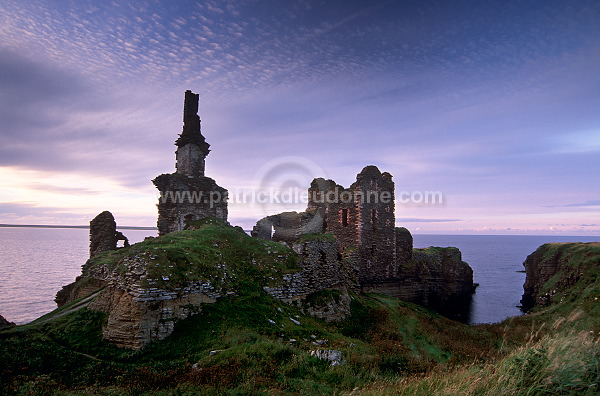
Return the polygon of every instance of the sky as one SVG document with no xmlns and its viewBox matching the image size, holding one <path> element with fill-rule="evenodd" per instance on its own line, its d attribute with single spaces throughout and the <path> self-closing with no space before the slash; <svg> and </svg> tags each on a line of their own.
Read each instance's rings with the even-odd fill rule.
<svg viewBox="0 0 600 396">
<path fill-rule="evenodd" d="M 206 160 L 206 174 L 230 192 L 229 221 L 248 230 L 261 217 L 289 210 L 304 210 L 302 199 L 284 200 L 278 192 L 306 190 L 314 177 L 326 177 L 348 188 L 365 165 L 373 165 L 392 174 L 396 187 L 396 223 L 416 233 L 451 234 L 519 234 L 600 235 L 600 1 L 373 1 L 359 0 L 89 1 L 1 0 L 0 5 L 0 223 L 85 225 L 102 210 L 111 210 L 120 226 L 155 226 L 159 194 L 150 181 L 159 174 L 174 172 L 174 142 L 181 132 L 184 90 L 199 93 L 202 132 L 212 149 Z M 239 198 L 262 190 L 269 191 L 270 202 L 261 203 Z"/>
</svg>

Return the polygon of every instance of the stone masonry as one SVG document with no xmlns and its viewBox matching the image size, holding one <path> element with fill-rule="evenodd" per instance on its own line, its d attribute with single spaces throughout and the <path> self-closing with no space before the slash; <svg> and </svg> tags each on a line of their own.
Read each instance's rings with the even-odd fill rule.
<svg viewBox="0 0 600 396">
<path fill-rule="evenodd" d="M 103 251 L 116 250 L 118 241 L 123 240 L 124 242 L 124 246 L 129 246 L 128 239 L 120 232 L 116 230 L 116 223 L 114 217 L 110 211 L 104 211 L 95 217 L 90 223 L 90 256 L 92 256 Z"/>
<path fill-rule="evenodd" d="M 388 172 L 381 173 L 376 166 L 367 166 L 357 176 L 357 181 L 347 189 L 330 180 L 320 178 L 314 179 L 308 191 L 309 199 L 307 211 L 301 213 L 291 212 L 270 216 L 260 220 L 254 228 L 252 235 L 260 238 L 286 242 L 292 242 L 302 234 L 323 232 L 335 235 L 341 253 L 357 266 L 359 282 L 377 282 L 394 277 L 397 271 L 394 202 L 394 184 L 391 176 Z"/>
<path fill-rule="evenodd" d="M 258 221 L 252 232 L 253 237 L 281 242 L 294 246 L 304 234 L 333 233 L 338 244 L 338 252 L 343 262 L 351 265 L 345 269 L 347 284 L 363 291 L 384 293 L 411 302 L 427 306 L 458 320 L 468 321 L 470 301 L 474 289 L 472 269 L 462 260 L 459 249 L 453 248 L 413 249 L 413 237 L 406 228 L 395 227 L 394 186 L 391 174 L 385 172 L 381 173 L 377 167 L 371 165 L 364 168 L 357 176 L 357 180 L 347 189 L 332 181 L 321 178 L 314 179 L 308 191 L 308 207 L 304 213 L 287 212 L 266 217 Z M 303 275 L 294 273 L 296 284 L 305 284 Z"/>
<path fill-rule="evenodd" d="M 177 147 L 176 154 L 176 172 L 171 174 L 161 174 L 152 181 L 160 192 L 158 207 L 159 214 L 157 223 L 159 235 L 164 235 L 171 232 L 184 230 L 186 222 L 211 217 L 227 220 L 228 213 L 227 202 L 227 190 L 217 185 L 214 180 L 205 176 L 205 158 L 210 152 L 208 144 L 201 132 L 200 121 L 198 114 L 199 95 L 187 90 L 185 94 L 183 118 L 183 131 L 175 143 Z"/>
<path fill-rule="evenodd" d="M 391 174 L 386 172 L 381 173 L 377 167 L 372 165 L 364 168 L 357 176 L 357 180 L 346 190 L 331 180 L 315 179 L 311 184 L 309 191 L 308 212 L 315 211 L 323 220 L 323 230 L 335 234 L 342 251 L 352 251 L 359 268 L 359 282 L 379 281 L 395 276 L 396 272 L 394 190 L 394 185 Z"/>
</svg>

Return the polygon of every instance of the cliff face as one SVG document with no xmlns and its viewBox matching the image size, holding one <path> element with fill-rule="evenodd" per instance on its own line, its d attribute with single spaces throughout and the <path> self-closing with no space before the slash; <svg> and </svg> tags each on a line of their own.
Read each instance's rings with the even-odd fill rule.
<svg viewBox="0 0 600 396">
<path fill-rule="evenodd" d="M 573 288 L 576 284 L 581 287 L 596 282 L 600 268 L 600 242 L 592 243 L 551 243 L 542 245 L 525 260 L 524 265 L 526 272 L 526 280 L 524 286 L 524 293 L 521 300 L 522 310 L 527 311 L 534 307 L 545 307 L 552 303 L 561 301 L 576 292 Z"/>
<path fill-rule="evenodd" d="M 430 247 L 425 249 L 413 249 L 411 259 L 398 263 L 398 272 L 396 278 L 381 283 L 365 285 L 362 290 L 379 292 L 393 296 L 403 300 L 431 308 L 451 318 L 462 321 L 469 321 L 470 305 L 475 287 L 473 283 L 473 272 L 470 266 L 462 260 L 460 249 L 452 247 L 443 248 L 437 247 Z"/>
<path fill-rule="evenodd" d="M 83 267 L 82 275 L 73 283 L 64 287 L 57 295 L 56 301 L 61 305 L 99 291 L 98 296 L 87 305 L 89 309 L 108 313 L 108 320 L 103 329 L 103 337 L 119 347 L 138 349 L 154 340 L 161 340 L 171 334 L 178 321 L 200 312 L 205 304 L 215 303 L 218 299 L 255 289 L 261 290 L 282 301 L 299 306 L 307 313 L 329 321 L 343 319 L 349 312 L 350 300 L 346 291 L 347 271 L 340 260 L 336 239 L 321 235 L 304 239 L 288 247 L 280 243 L 264 241 L 249 237 L 239 228 L 235 228 L 215 220 L 206 220 L 195 229 L 171 234 L 139 243 L 128 248 L 105 252 L 93 256 Z M 303 302 L 307 298 L 312 302 L 308 305 Z M 329 290 L 324 296 L 317 293 Z"/>
</svg>

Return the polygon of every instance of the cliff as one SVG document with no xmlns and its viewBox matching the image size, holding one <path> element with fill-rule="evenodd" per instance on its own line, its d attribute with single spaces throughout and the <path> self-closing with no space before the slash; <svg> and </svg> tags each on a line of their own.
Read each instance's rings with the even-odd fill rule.
<svg viewBox="0 0 600 396">
<path fill-rule="evenodd" d="M 579 274 L 575 285 L 554 294 L 550 306 L 497 324 L 470 326 L 449 320 L 426 309 L 382 294 L 363 294 L 327 287 L 328 277 L 338 275 L 321 271 L 319 263 L 342 264 L 335 270 L 344 276 L 353 269 L 334 255 L 336 241 L 326 234 L 304 236 L 292 250 L 280 244 L 262 243 L 258 246 L 237 229 L 220 224 L 203 224 L 195 230 L 184 231 L 94 256 L 94 264 L 88 263 L 83 275 L 88 275 L 102 267 L 117 274 L 89 297 L 78 299 L 29 324 L 0 331 L 0 394 L 108 393 L 125 394 L 351 394 L 458 394 L 473 395 L 536 394 L 597 394 L 600 316 L 598 271 L 600 253 L 598 244 L 545 245 L 532 254 L 530 270 L 558 263 L 556 274 Z M 163 254 L 145 267 L 146 279 L 171 275 L 176 285 L 181 285 L 173 262 L 181 263 L 181 268 L 191 280 L 198 257 L 212 266 L 235 257 L 253 256 L 243 263 L 249 272 L 230 264 L 227 273 L 235 273 L 240 281 L 228 283 L 238 293 L 217 298 L 214 303 L 200 305 L 201 311 L 177 322 L 176 329 L 169 337 L 138 350 L 119 349 L 100 338 L 111 314 L 78 307 L 138 271 L 134 269 L 119 276 L 119 265 L 145 253 Z M 431 248 L 410 252 L 416 263 L 441 263 L 459 259 L 454 249 Z M 313 307 L 331 307 L 350 299 L 348 318 L 331 324 L 311 317 Z M 275 259 L 292 251 L 298 261 L 287 263 L 281 276 L 269 271 L 268 257 Z M 125 295 L 131 291 L 120 289 L 109 295 L 124 313 L 133 299 Z M 291 299 L 310 293 L 306 297 L 287 304 L 272 295 L 288 282 L 283 291 L 296 290 Z M 310 282 L 325 289 L 315 292 L 298 286 Z M 81 277 L 68 294 L 87 287 Z M 302 258 L 306 250 L 313 261 L 302 268 Z M 437 270 L 421 270 L 435 278 Z M 563 284 L 559 275 L 554 285 Z M 168 291 L 161 283 L 155 287 Z M 154 302 L 146 306 L 152 311 Z"/>
<path fill-rule="evenodd" d="M 191 229 L 153 238 L 126 248 L 99 253 L 91 257 L 82 268 L 82 275 L 58 292 L 56 300 L 59 306 L 95 293 L 95 298 L 88 304 L 88 309 L 108 313 L 108 319 L 103 328 L 103 337 L 118 346 L 137 350 L 152 341 L 164 339 L 173 332 L 176 322 L 201 312 L 205 305 L 214 303 L 219 299 L 251 290 L 264 292 L 282 301 L 303 307 L 303 300 L 315 293 L 328 289 L 337 290 L 338 294 L 320 304 L 305 307 L 315 316 L 328 320 L 342 320 L 349 311 L 349 300 L 342 297 L 347 295 L 345 271 L 338 256 L 336 239 L 323 236 L 306 237 L 289 247 L 279 243 L 259 240 L 246 235 L 241 228 L 229 226 L 223 221 L 214 218 L 191 223 Z"/>
<path fill-rule="evenodd" d="M 528 256 L 524 263 L 526 278 L 521 304 L 523 310 L 528 311 L 535 307 L 545 307 L 551 304 L 565 301 L 581 295 L 584 288 L 597 282 L 600 275 L 600 243 L 594 242 L 592 243 L 551 243 L 542 245 L 534 252 Z"/>
<path fill-rule="evenodd" d="M 462 258 L 460 250 L 454 247 L 431 247 L 423 249 L 413 249 L 411 255 L 404 254 L 405 260 L 398 262 L 398 271 L 395 278 L 382 282 L 365 285 L 362 290 L 384 293 L 408 302 L 419 304 L 435 310 L 451 318 L 465 322 L 469 321 L 471 299 L 475 288 L 472 269 Z"/>
</svg>

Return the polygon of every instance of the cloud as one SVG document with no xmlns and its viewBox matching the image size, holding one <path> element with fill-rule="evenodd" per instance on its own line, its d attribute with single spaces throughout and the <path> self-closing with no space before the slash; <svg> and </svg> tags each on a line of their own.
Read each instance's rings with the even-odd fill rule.
<svg viewBox="0 0 600 396">
<path fill-rule="evenodd" d="M 78 195 L 96 195 L 100 193 L 96 190 L 93 190 L 89 188 L 73 187 L 65 187 L 57 186 L 40 182 L 36 182 L 32 183 L 27 183 L 23 186 L 29 189 L 42 191 L 59 194 Z"/>
<path fill-rule="evenodd" d="M 598 2 L 587 1 L 578 8 L 552 2 L 534 7 L 526 3 L 469 5 L 426 2 L 384 2 L 376 6 L 357 1 L 238 2 L 234 1 L 155 3 L 61 3 L 9 1 L 0 17 L 0 146 L 0 166 L 76 175 L 120 191 L 153 189 L 149 180 L 158 174 L 173 171 L 173 142 L 181 129 L 182 92 L 188 88 L 200 93 L 203 130 L 213 150 L 207 160 L 207 174 L 229 189 L 246 184 L 264 162 L 284 155 L 302 156 L 318 164 L 342 185 L 349 185 L 363 166 L 372 163 L 393 174 L 398 187 L 404 190 L 439 190 L 451 198 L 468 194 L 478 207 L 458 213 L 420 212 L 414 222 L 451 223 L 476 216 L 476 209 L 492 213 L 504 204 L 538 206 L 545 198 L 570 193 L 570 202 L 584 202 L 593 188 L 588 185 L 598 164 L 593 150 L 597 151 L 598 53 Z M 79 180 L 75 183 L 27 185 L 26 189 L 67 195 L 89 193 Z M 593 208 L 597 205 L 577 203 L 572 207 Z"/>
<path fill-rule="evenodd" d="M 600 206 L 600 200 L 591 200 L 584 202 L 574 203 L 562 205 L 554 205 L 542 206 L 545 207 L 551 208 L 570 207 L 591 207 Z"/>
<path fill-rule="evenodd" d="M 600 206 L 600 200 L 590 200 L 592 201 L 588 201 L 581 203 L 576 203 L 564 205 L 562 206 L 566 207 L 585 207 L 596 206 Z"/>
<path fill-rule="evenodd" d="M 73 213 L 68 210 L 69 209 L 48 207 L 33 205 L 30 203 L 14 203 L 0 202 L 0 221 L 7 221 L 7 219 L 28 217 L 35 218 L 54 218 L 77 219 L 83 217 L 78 213 Z"/>
<path fill-rule="evenodd" d="M 70 109 L 80 107 L 85 103 L 86 89 L 80 76 L 74 73 L 52 66 L 46 62 L 34 61 L 14 51 L 4 48 L 0 48 L 0 84 L 3 88 L 0 92 L 0 116 L 2 120 L 2 133 L 1 137 L 14 136 L 28 131 L 27 136 L 21 136 L 22 140 L 29 141 L 33 143 L 40 139 L 47 139 L 43 132 L 50 128 L 59 127 L 64 123 L 59 111 L 68 104 Z"/>
</svg>

